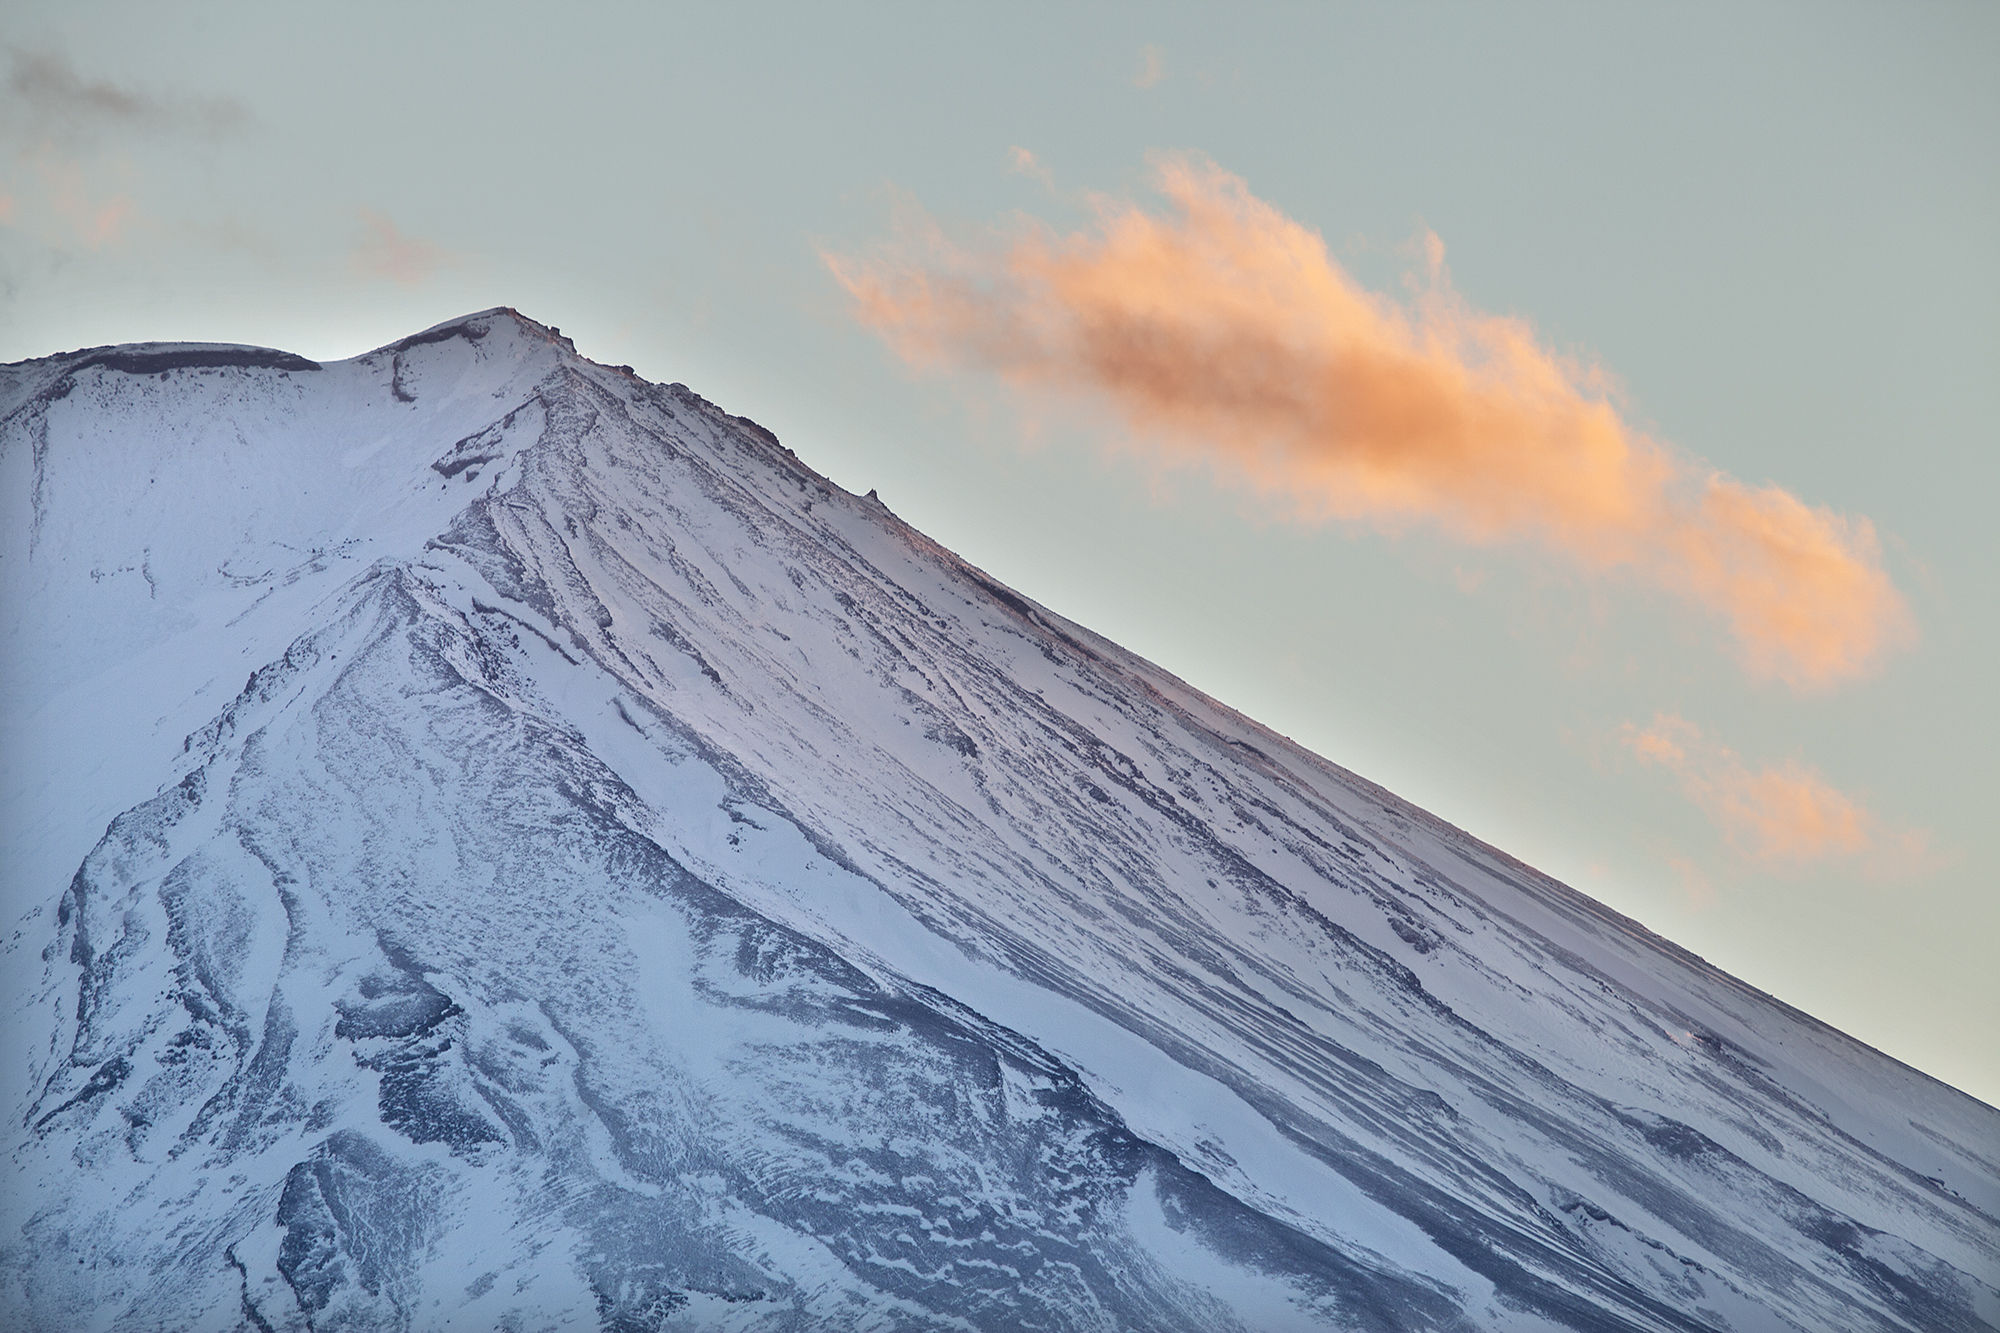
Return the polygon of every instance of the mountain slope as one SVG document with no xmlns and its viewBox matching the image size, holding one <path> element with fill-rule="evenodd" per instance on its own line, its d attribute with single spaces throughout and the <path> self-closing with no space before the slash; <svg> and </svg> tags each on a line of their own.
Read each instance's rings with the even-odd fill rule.
<svg viewBox="0 0 2000 1333">
<path fill-rule="evenodd" d="M 5 1310 L 26 1327 L 1190 1328 L 1979 1329 L 2000 1324 L 2000 1114 L 1762 995 L 1020 597 L 807 468 L 753 422 L 582 358 L 555 332 L 493 310 L 333 366 L 252 348 L 104 348 L 7 368 L 0 417 L 12 789 L 5 794 L 18 1071 L 4 1230 Z"/>
</svg>

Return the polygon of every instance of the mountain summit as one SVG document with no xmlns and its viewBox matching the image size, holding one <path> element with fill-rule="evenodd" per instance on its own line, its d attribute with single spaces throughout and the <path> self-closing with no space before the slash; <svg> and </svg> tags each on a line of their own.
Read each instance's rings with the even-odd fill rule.
<svg viewBox="0 0 2000 1333">
<path fill-rule="evenodd" d="M 181 344 L 89 349 L 0 371 L 0 586 L 6 619 L 7 1171 L 0 1211 L 0 1324 L 21 1329 L 1440 1330 L 1982 1330 L 2000 1325 L 2000 1113 L 1803 1015 L 1240 715 L 986 576 L 697 394 L 586 360 L 556 330 L 492 309 L 333 365 L 258 348 Z"/>
</svg>

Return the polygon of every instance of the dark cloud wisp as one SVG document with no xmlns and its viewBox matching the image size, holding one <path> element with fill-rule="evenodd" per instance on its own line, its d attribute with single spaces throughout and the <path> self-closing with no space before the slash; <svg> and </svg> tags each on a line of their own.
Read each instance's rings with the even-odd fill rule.
<svg viewBox="0 0 2000 1333">
<path fill-rule="evenodd" d="M 128 133 L 189 135 L 204 138 L 220 137 L 246 126 L 251 118 L 246 108 L 235 99 L 152 92 L 82 75 L 63 55 L 10 47 L 6 93 L 18 127 L 35 139 L 73 145 L 89 142 L 103 135 Z"/>
</svg>

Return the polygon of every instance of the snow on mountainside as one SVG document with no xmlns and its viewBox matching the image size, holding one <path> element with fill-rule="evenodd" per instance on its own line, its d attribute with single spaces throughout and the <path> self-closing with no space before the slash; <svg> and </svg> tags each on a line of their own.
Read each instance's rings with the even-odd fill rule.
<svg viewBox="0 0 2000 1333">
<path fill-rule="evenodd" d="M 0 371 L 0 592 L 5 595 L 8 1142 L 0 1232 L 0 1325 L 44 1329 L 947 1329 L 1970 1330 L 2000 1327 L 2000 1114 L 1763 995 L 1006 589 L 694 393 L 589 362 L 553 330 L 496 309 L 329 366 L 262 349 L 172 344 L 89 350 Z"/>
</svg>

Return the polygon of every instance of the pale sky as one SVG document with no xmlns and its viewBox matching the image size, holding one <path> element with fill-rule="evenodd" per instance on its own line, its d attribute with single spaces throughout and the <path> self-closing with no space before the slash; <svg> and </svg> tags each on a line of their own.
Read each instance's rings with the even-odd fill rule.
<svg viewBox="0 0 2000 1333">
<path fill-rule="evenodd" d="M 14 1 L 0 18 L 0 360 L 151 338 L 251 342 L 335 360 L 473 309 L 505 304 L 562 329 L 586 355 L 693 389 L 772 428 L 804 459 L 1038 600 L 1147 656 L 1244 712 L 1594 896 L 1754 984 L 1989 1102 L 2000 1102 L 2000 821 L 1995 815 L 2000 372 L 2000 11 L 1989 5 L 991 6 L 138 5 Z M 930 219 L 989 287 L 970 313 L 1078 314 L 988 289 L 1021 237 L 1108 264 L 1107 227 L 1146 218 L 1168 236 L 1194 227 L 1156 187 L 1165 162 L 1208 164 L 1242 183 L 1238 203 L 1422 329 L 1426 235 L 1441 241 L 1458 329 L 1524 328 L 1533 365 L 1560 368 L 1632 438 L 1656 442 L 1684 486 L 1768 499 L 1829 534 L 1902 623 L 1821 671 L 1790 650 L 1829 624 L 1889 625 L 1833 583 L 1703 592 L 1672 532 L 1623 566 L 1556 537 L 1548 485 L 1519 479 L 1546 413 L 1439 482 L 1452 496 L 1397 523 L 1297 466 L 1261 489 L 1202 430 L 1270 427 L 1271 414 L 1131 423 L 1157 406 L 1049 354 L 972 348 L 989 323 L 937 331 L 869 323 L 826 259 L 909 279 L 912 220 Z M 1451 513 L 1492 493 L 1520 501 L 1526 526 L 1477 533 Z M 1194 302 L 1192 276 L 1172 270 L 1147 297 Z M 1792 639 L 1756 637 L 1786 613 Z"/>
</svg>

